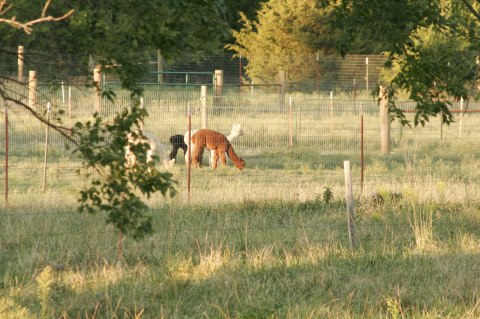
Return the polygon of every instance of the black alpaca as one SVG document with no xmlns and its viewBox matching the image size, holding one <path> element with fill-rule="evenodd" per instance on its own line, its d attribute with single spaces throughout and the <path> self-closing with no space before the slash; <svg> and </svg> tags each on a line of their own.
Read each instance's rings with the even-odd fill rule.
<svg viewBox="0 0 480 319">
<path fill-rule="evenodd" d="M 185 155 L 186 153 L 188 148 L 184 141 L 184 136 L 182 135 L 174 135 L 170 137 L 170 142 L 172 145 L 172 151 L 170 154 L 170 160 L 176 158 L 177 154 L 179 148 L 182 148 L 184 152 Z"/>
</svg>

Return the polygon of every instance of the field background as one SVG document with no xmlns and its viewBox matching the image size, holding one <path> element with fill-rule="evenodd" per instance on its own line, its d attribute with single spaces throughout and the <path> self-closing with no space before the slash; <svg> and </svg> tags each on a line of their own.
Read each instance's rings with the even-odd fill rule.
<svg viewBox="0 0 480 319">
<path fill-rule="evenodd" d="M 473 318 L 480 316 L 478 288 L 480 275 L 478 252 L 480 248 L 479 191 L 479 115 L 476 104 L 463 105 L 469 112 L 456 114 L 456 122 L 444 127 L 436 117 L 424 127 L 402 127 L 393 121 L 391 132 L 391 155 L 380 155 L 380 121 L 376 99 L 337 93 L 333 96 L 302 93 L 286 95 L 282 103 L 279 94 L 248 89 L 227 91 L 221 99 L 208 95 L 208 127 L 228 135 L 234 123 L 240 123 L 245 133 L 232 142 L 238 155 L 245 159 L 247 166 L 241 173 L 230 166 L 213 170 L 207 167 L 193 170 L 190 198 L 187 192 L 187 174 L 182 152 L 177 156 L 178 164 L 171 170 L 178 185 L 178 195 L 170 200 L 155 195 L 149 202 L 155 222 L 155 234 L 142 241 L 124 240 L 124 261 L 116 260 L 116 233 L 105 224 L 103 215 L 81 215 L 74 211 L 78 190 L 85 182 L 75 173 L 81 164 L 55 132 L 50 130 L 47 167 L 47 188 L 43 192 L 45 128 L 17 108 L 9 112 L 9 180 L 8 206 L 0 209 L 0 262 L 1 286 L 0 313 L 9 318 L 181 318 L 185 317 L 252 318 L 386 317 Z M 200 127 L 200 89 L 148 89 L 143 98 L 143 105 L 150 113 L 143 129 L 156 134 L 169 153 L 168 138 L 174 134 L 182 134 L 188 129 L 187 104 L 192 106 L 192 127 Z M 67 124 L 90 118 L 93 111 L 91 90 L 71 87 L 71 108 L 60 86 L 40 88 L 39 107 L 46 109 L 47 102 L 52 103 L 52 112 L 66 111 L 62 121 Z M 345 160 L 351 161 L 356 210 L 357 249 L 349 250 L 346 212 L 343 164 Z M 107 117 L 128 105 L 128 93 L 115 88 L 117 98 L 114 103 L 104 100 L 100 111 Z M 364 117 L 364 183 L 360 183 L 360 114 Z M 5 123 L 1 122 L 0 145 L 5 145 Z M 413 110 L 413 103 L 399 102 L 404 110 Z M 5 181 L 5 170 L 1 170 L 0 178 Z M 0 189 L 3 195 L 6 186 L 2 181 Z M 6 150 L 2 148 L 0 154 L 4 160 Z M 28 95 L 19 91 L 20 100 Z M 459 101 L 452 109 L 460 110 Z"/>
</svg>

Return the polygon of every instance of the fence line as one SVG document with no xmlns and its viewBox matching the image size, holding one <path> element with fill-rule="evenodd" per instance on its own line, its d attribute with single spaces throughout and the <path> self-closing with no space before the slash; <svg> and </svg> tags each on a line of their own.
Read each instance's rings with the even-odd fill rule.
<svg viewBox="0 0 480 319">
<path fill-rule="evenodd" d="M 233 143 L 236 152 L 246 159 L 250 178 L 239 178 L 232 173 L 221 171 L 214 173 L 208 171 L 194 172 L 192 190 L 200 199 L 207 188 L 219 193 L 224 190 L 240 189 L 235 198 L 249 197 L 259 189 L 267 190 L 261 193 L 267 198 L 278 196 L 294 197 L 303 193 L 308 198 L 321 192 L 322 187 L 330 184 L 337 185 L 341 180 L 339 173 L 343 160 L 348 159 L 353 163 L 354 183 L 357 179 L 361 158 L 362 145 L 365 153 L 365 184 L 376 183 L 381 180 L 391 183 L 398 182 L 398 173 L 388 169 L 391 161 L 403 171 L 410 165 L 408 157 L 432 147 L 443 144 L 467 151 L 477 146 L 480 128 L 477 124 L 480 114 L 473 111 L 479 109 L 477 104 L 471 104 L 467 113 L 453 113 L 459 120 L 448 126 L 442 126 L 436 117 L 425 127 L 404 127 L 393 121 L 391 127 L 392 154 L 385 158 L 380 157 L 380 123 L 378 105 L 374 100 L 348 99 L 344 97 L 296 94 L 287 96 L 289 102 L 283 105 L 279 102 L 279 94 L 270 94 L 230 92 L 218 99 L 210 91 L 206 99 L 209 128 L 213 129 L 228 135 L 234 123 L 242 124 L 244 135 L 237 138 Z M 19 200 L 29 195 L 21 195 L 26 190 L 32 196 L 37 196 L 37 188 L 40 183 L 41 159 L 44 151 L 45 132 L 43 124 L 31 119 L 27 113 L 14 107 L 9 115 L 10 146 L 9 151 L 11 157 L 9 173 L 11 195 Z M 150 89 L 143 95 L 143 105 L 149 113 L 144 129 L 156 135 L 163 144 L 164 151 L 169 152 L 169 136 L 187 131 L 187 103 L 192 104 L 192 127 L 199 128 L 202 122 L 200 90 L 169 91 Z M 49 137 L 49 166 L 47 172 L 50 188 L 48 196 L 57 191 L 59 195 L 82 185 L 75 172 L 80 163 L 65 147 L 65 142 L 61 135 L 52 131 Z M 93 110 L 90 93 L 76 88 L 71 91 L 71 111 L 64 120 L 68 125 L 89 118 Z M 39 94 L 38 105 L 43 109 L 51 101 L 53 115 L 68 107 L 61 89 L 51 91 L 47 89 Z M 128 92 L 119 90 L 115 101 L 102 100 L 101 115 L 108 116 L 129 105 Z M 184 187 L 184 159 L 179 155 L 175 172 L 180 188 Z M 414 108 L 414 103 L 400 100 L 397 105 L 408 112 Z M 454 102 L 452 110 L 457 111 L 461 109 L 460 102 Z M 5 143 L 5 130 L 1 130 L 0 143 Z M 452 178 L 456 172 L 448 172 L 441 178 Z M 210 180 L 203 180 L 201 174 L 208 174 Z M 275 184 L 282 192 L 269 188 Z M 302 174 L 303 170 L 312 170 L 308 175 Z M 427 172 L 429 167 L 416 169 Z M 363 113 L 363 131 L 360 119 Z M 447 158 L 461 155 L 449 154 Z M 407 117 L 413 117 L 411 113 L 407 112 Z M 7 187 L 3 182 L 0 189 Z M 444 155 L 438 153 L 439 160 Z M 363 144 L 360 139 L 363 132 Z M 6 154 L 2 148 L 0 154 Z"/>
<path fill-rule="evenodd" d="M 296 83 L 290 82 L 289 86 L 292 90 L 309 91 L 315 90 L 324 92 L 332 90 L 351 91 L 355 89 L 367 92 L 375 87 L 381 80 L 380 72 L 387 58 L 381 55 L 349 55 L 344 58 L 336 55 L 326 55 L 310 54 L 298 56 L 298 60 L 306 61 L 310 66 L 306 71 L 301 82 Z M 224 70 L 224 85 L 233 85 L 252 84 L 252 80 L 247 76 L 248 60 L 243 57 L 234 57 L 230 54 L 205 56 L 185 55 L 168 62 L 155 52 L 151 55 L 150 60 L 138 61 L 138 64 L 146 64 L 149 70 L 143 77 L 141 81 L 145 84 L 161 84 L 165 87 L 174 84 L 208 85 L 212 83 L 211 74 L 216 70 Z M 85 84 L 91 81 L 93 66 L 89 65 L 82 56 L 55 52 L 45 53 L 32 52 L 29 48 L 24 48 L 21 58 L 17 56 L 17 49 L 6 49 L 0 52 L 0 76 L 17 78 L 17 73 L 32 70 L 38 71 L 38 83 L 58 84 L 62 82 L 66 84 Z M 116 82 L 118 78 L 114 76 L 105 76 L 106 83 Z"/>
</svg>

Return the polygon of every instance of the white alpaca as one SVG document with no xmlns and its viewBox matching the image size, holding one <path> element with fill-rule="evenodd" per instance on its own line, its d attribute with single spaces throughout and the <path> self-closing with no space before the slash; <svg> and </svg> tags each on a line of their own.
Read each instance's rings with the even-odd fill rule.
<svg viewBox="0 0 480 319">
<path fill-rule="evenodd" d="M 153 161 L 153 156 L 156 152 L 158 155 L 160 160 L 166 168 L 170 168 L 174 166 L 175 160 L 170 160 L 167 151 L 165 147 L 158 139 L 154 134 L 149 132 L 143 131 L 142 134 L 149 140 L 134 138 L 131 132 L 127 134 L 128 142 L 135 145 L 141 142 L 148 142 L 150 148 L 147 152 L 147 163 Z M 125 157 L 127 161 L 127 166 L 132 166 L 136 163 L 136 158 L 135 154 L 131 151 L 128 145 L 125 148 Z M 141 133 L 137 131 L 137 136 Z"/>
<path fill-rule="evenodd" d="M 241 124 L 233 124 L 232 129 L 229 135 L 226 137 L 229 142 L 232 142 L 236 137 L 241 136 L 244 134 L 242 129 Z M 185 163 L 187 163 L 187 165 L 190 158 L 190 151 L 194 152 L 195 146 L 192 142 L 191 147 L 191 151 L 189 148 L 187 151 L 185 155 Z M 210 152 L 209 163 L 212 168 L 213 162 L 213 160 L 215 152 L 216 151 L 212 150 Z M 188 131 L 187 131 L 184 136 L 184 141 L 187 146 L 189 146 Z M 190 136 L 192 136 L 199 130 L 192 130 Z"/>
</svg>

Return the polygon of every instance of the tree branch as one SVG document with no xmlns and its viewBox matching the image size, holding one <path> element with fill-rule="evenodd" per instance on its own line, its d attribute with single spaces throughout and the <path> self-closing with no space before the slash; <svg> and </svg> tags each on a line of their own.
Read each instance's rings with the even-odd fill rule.
<svg viewBox="0 0 480 319">
<path fill-rule="evenodd" d="M 12 6 L 12 5 L 7 6 L 4 10 L 3 6 L 4 7 L 6 3 L 6 0 L 2 0 L 0 3 L 0 15 L 4 15 Z"/>
<path fill-rule="evenodd" d="M 56 125 L 52 123 L 43 117 L 37 112 L 20 100 L 8 96 L 4 90 L 0 88 L 0 95 L 1 99 L 5 102 L 11 102 L 22 107 L 22 108 L 26 110 L 30 113 L 37 119 L 41 122 L 58 132 L 69 141 L 73 143 L 76 146 L 78 146 L 78 142 L 70 136 L 71 128 L 65 127 L 60 125 Z M 0 82 L 5 80 L 4 78 L 0 78 Z"/>
<path fill-rule="evenodd" d="M 461 0 L 463 3 L 468 9 L 477 19 L 480 23 L 480 13 L 477 11 L 475 9 L 469 2 L 468 0 Z M 477 2 L 480 2 L 480 0 L 477 0 Z"/>
<path fill-rule="evenodd" d="M 47 0 L 42 10 L 41 16 L 38 18 L 30 21 L 24 22 L 17 21 L 15 16 L 8 18 L 0 18 L 0 23 L 4 23 L 18 29 L 22 29 L 27 34 L 31 34 L 33 31 L 33 26 L 40 23 L 46 22 L 57 21 L 61 21 L 66 19 L 71 16 L 75 11 L 72 9 L 60 17 L 46 16 L 46 12 L 50 6 L 51 0 Z M 9 5 L 5 8 L 3 7 L 7 4 L 7 0 L 2 0 L 0 3 L 0 16 L 3 16 L 13 5 Z"/>
</svg>

